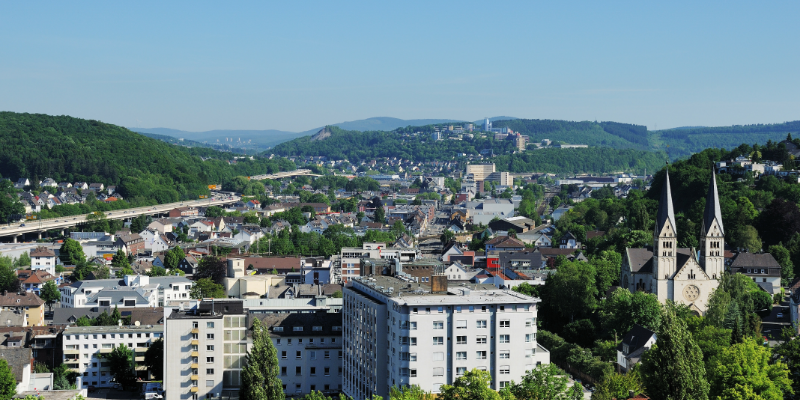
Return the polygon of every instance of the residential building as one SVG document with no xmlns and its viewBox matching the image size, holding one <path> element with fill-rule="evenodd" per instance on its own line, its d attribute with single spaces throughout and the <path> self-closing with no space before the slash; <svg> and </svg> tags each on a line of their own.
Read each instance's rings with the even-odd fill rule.
<svg viewBox="0 0 800 400">
<path fill-rule="evenodd" d="M 125 233 L 118 235 L 115 241 L 115 246 L 120 249 L 128 255 L 136 255 L 144 252 L 145 248 L 145 241 L 139 234 L 135 233 Z"/>
<path fill-rule="evenodd" d="M 148 372 L 144 362 L 145 353 L 152 343 L 162 337 L 164 330 L 164 325 L 145 325 L 143 326 L 118 326 L 114 327 L 102 326 L 70 326 L 64 329 L 62 339 L 63 363 L 73 371 L 79 374 L 76 383 L 79 388 L 85 389 L 89 386 L 100 387 L 113 387 L 112 376 L 108 362 L 104 357 L 123 344 L 134 352 L 135 369 L 137 377 L 145 380 L 149 380 Z"/>
<path fill-rule="evenodd" d="M 315 391 L 320 391 L 327 395 L 341 392 L 343 370 L 342 313 L 330 313 L 324 310 L 318 310 L 312 313 L 260 314 L 249 314 L 253 317 L 258 317 L 268 330 L 279 357 L 280 378 L 283 383 L 284 392 L 289 396 L 300 396 Z"/>
<path fill-rule="evenodd" d="M 20 393 L 29 390 L 33 369 L 33 363 L 32 350 L 29 348 L 20 347 L 0 348 L 0 358 L 7 362 L 16 381 L 16 393 Z"/>
<path fill-rule="evenodd" d="M 498 251 L 521 251 L 525 249 L 525 244 L 519 240 L 513 237 L 509 236 L 498 236 L 485 242 L 485 249 L 486 253 Z"/>
<path fill-rule="evenodd" d="M 38 246 L 36 248 L 30 251 L 31 269 L 36 270 L 43 270 L 54 276 L 56 275 L 55 266 L 58 260 L 54 251 L 48 247 Z"/>
<path fill-rule="evenodd" d="M 22 292 L 18 294 L 4 291 L 0 297 L 0 310 L 8 310 L 17 311 L 24 314 L 27 321 L 27 326 L 44 326 L 44 316 L 45 302 L 34 293 Z"/>
<path fill-rule="evenodd" d="M 577 239 L 572 233 L 568 231 L 560 238 L 559 243 L 559 248 L 564 249 L 578 249 L 581 247 L 581 243 Z"/>
<path fill-rule="evenodd" d="M 417 283 L 403 274 L 396 277 L 378 276 L 353 278 L 344 291 L 343 325 L 344 329 L 343 393 L 357 400 L 369 399 L 374 395 L 388 397 L 390 386 L 417 385 L 425 391 L 439 393 L 442 385 L 451 383 L 474 368 L 490 371 L 492 379 L 492 389 L 498 390 L 509 385 L 511 381 L 520 381 L 525 372 L 542 363 L 549 363 L 549 352 L 536 342 L 537 299 L 511 291 L 476 285 L 448 288 L 446 275 L 435 276 L 430 285 Z"/>
<path fill-rule="evenodd" d="M 241 371 L 244 366 L 247 350 L 247 330 L 249 323 L 241 300 L 218 300 L 202 301 L 193 309 L 172 309 L 164 325 L 165 347 L 163 386 L 167 400 L 184 400 L 238 397 L 238 392 L 241 385 Z"/>
<path fill-rule="evenodd" d="M 185 277 L 179 276 L 149 277 L 145 275 L 128 275 L 121 279 L 106 279 L 79 281 L 60 288 L 62 295 L 61 308 L 98 307 L 162 307 L 165 301 L 177 299 L 188 299 L 193 282 Z"/>
<path fill-rule="evenodd" d="M 620 367 L 622 371 L 629 371 L 632 367 L 640 362 L 644 353 L 648 350 L 656 343 L 657 337 L 656 333 L 637 324 L 628 332 L 624 336 L 621 343 L 617 347 L 617 363 Z"/>
<path fill-rule="evenodd" d="M 55 280 L 58 285 L 61 281 L 61 277 L 57 278 L 44 270 L 16 270 L 17 276 L 21 283 L 22 288 L 27 292 L 31 292 L 39 295 L 41 290 L 45 283 Z"/>
<path fill-rule="evenodd" d="M 780 293 L 781 289 L 781 267 L 771 254 L 767 253 L 757 254 L 739 252 L 733 260 L 729 268 L 730 272 L 745 274 L 766 291 L 772 295 Z"/>
<path fill-rule="evenodd" d="M 179 207 L 169 211 L 169 217 L 173 218 L 182 217 L 195 217 L 199 215 L 199 209 L 192 207 Z"/>
</svg>

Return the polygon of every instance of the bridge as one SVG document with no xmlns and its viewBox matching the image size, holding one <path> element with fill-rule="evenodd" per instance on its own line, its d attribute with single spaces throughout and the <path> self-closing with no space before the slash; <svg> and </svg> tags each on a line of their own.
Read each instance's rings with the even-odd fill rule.
<svg viewBox="0 0 800 400">
<path fill-rule="evenodd" d="M 106 219 L 110 220 L 127 219 L 131 219 L 143 215 L 151 215 L 156 216 L 168 214 L 171 210 L 181 207 L 206 207 L 210 206 L 232 204 L 242 199 L 237 196 L 219 196 L 206 199 L 187 201 L 150 206 L 116 210 L 105 213 Z M 42 239 L 42 233 L 51 230 L 63 230 L 88 221 L 86 218 L 93 214 L 83 214 L 56 218 L 36 220 L 30 220 L 14 223 L 0 227 L 0 237 L 13 237 L 13 242 L 16 243 L 19 236 L 31 233 L 38 233 L 38 238 Z"/>
<path fill-rule="evenodd" d="M 280 172 L 275 174 L 266 174 L 251 176 L 248 177 L 248 179 L 253 180 L 262 180 L 269 179 L 273 180 L 285 178 L 295 176 L 311 176 L 318 177 L 323 175 L 313 174 L 311 170 L 307 169 L 298 169 L 293 171 Z"/>
</svg>

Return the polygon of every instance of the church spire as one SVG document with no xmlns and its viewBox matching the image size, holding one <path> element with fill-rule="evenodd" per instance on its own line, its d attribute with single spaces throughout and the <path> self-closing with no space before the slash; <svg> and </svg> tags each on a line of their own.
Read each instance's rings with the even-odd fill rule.
<svg viewBox="0 0 800 400">
<path fill-rule="evenodd" d="M 667 166 L 665 176 L 664 185 L 662 189 L 661 196 L 659 203 L 659 208 L 657 213 L 655 229 L 655 236 L 659 236 L 666 223 L 669 222 L 674 231 L 677 227 L 675 220 L 669 177 Z"/>
<path fill-rule="evenodd" d="M 718 194 L 717 185 L 714 167 L 712 165 L 712 174 L 711 181 L 707 195 L 705 209 L 701 229 L 701 234 L 705 236 L 711 227 L 715 219 L 716 219 L 720 232 L 724 235 L 723 223 L 722 222 L 721 211 Z"/>
</svg>

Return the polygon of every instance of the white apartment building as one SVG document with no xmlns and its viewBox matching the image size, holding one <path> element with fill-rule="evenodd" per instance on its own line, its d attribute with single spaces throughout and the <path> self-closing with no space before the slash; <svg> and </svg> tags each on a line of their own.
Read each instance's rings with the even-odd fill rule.
<svg viewBox="0 0 800 400">
<path fill-rule="evenodd" d="M 134 352 L 137 376 L 147 380 L 148 371 L 144 365 L 144 354 L 152 343 L 162 337 L 164 326 L 160 325 L 148 325 L 146 326 L 92 326 L 86 327 L 70 326 L 64 329 L 62 342 L 63 350 L 63 363 L 72 370 L 80 374 L 76 382 L 79 389 L 85 389 L 89 386 L 102 387 L 108 387 L 112 386 L 110 369 L 107 362 L 103 357 L 117 347 L 123 344 Z"/>
<path fill-rule="evenodd" d="M 29 255 L 31 260 L 31 270 L 43 270 L 47 272 L 51 275 L 56 276 L 55 267 L 58 261 L 55 252 L 49 248 L 40 246 L 31 250 Z"/>
<path fill-rule="evenodd" d="M 355 277 L 360 276 L 360 261 L 362 258 L 375 259 L 398 259 L 402 262 L 408 262 L 413 261 L 420 257 L 418 249 L 387 248 L 386 243 L 364 243 L 361 248 L 341 248 L 339 258 L 332 260 L 334 267 L 334 275 L 330 283 L 344 283 Z"/>
<path fill-rule="evenodd" d="M 519 381 L 526 372 L 539 364 L 549 363 L 549 352 L 538 344 L 536 338 L 537 299 L 511 291 L 476 285 L 447 288 L 447 279 L 445 274 L 433 277 L 431 286 L 414 282 L 408 277 L 403 278 L 379 276 L 353 278 L 344 291 L 343 325 L 344 329 L 343 392 L 357 400 L 369 399 L 373 395 L 388 397 L 391 386 L 417 385 L 426 391 L 439 394 L 441 385 L 451 384 L 466 372 L 476 368 L 491 372 L 493 389 L 499 390 L 513 381 Z"/>
<path fill-rule="evenodd" d="M 247 317 L 242 306 L 242 300 L 215 300 L 211 301 L 201 301 L 197 307 L 187 310 L 176 309 L 171 311 L 165 325 L 164 388 L 167 400 L 191 400 L 226 397 L 238 397 L 238 391 L 241 385 L 241 371 L 245 363 L 247 348 Z"/>
<path fill-rule="evenodd" d="M 189 295 L 192 285 L 192 281 L 184 277 L 179 276 L 149 277 L 145 275 L 128 275 L 121 279 L 108 279 L 81 281 L 60 288 L 62 296 L 61 303 L 61 308 L 98 307 L 162 307 L 165 301 L 180 299 L 189 299 Z"/>
<path fill-rule="evenodd" d="M 301 396 L 314 391 L 320 391 L 328 395 L 342 392 L 343 359 L 342 340 L 342 315 L 321 310 L 313 313 L 267 314 L 251 314 L 260 318 L 264 326 L 268 329 L 279 358 L 280 377 L 286 396 Z"/>
</svg>

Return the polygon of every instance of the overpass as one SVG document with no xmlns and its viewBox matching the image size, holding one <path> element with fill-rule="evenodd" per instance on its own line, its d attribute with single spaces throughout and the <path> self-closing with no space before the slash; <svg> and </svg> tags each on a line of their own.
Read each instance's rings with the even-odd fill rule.
<svg viewBox="0 0 800 400">
<path fill-rule="evenodd" d="M 240 196 L 219 196 L 206 199 L 187 201 L 150 206 L 116 210 L 105 213 L 106 219 L 110 220 L 129 219 L 143 215 L 151 215 L 156 216 L 169 213 L 169 211 L 179 207 L 206 207 L 210 206 L 231 204 L 240 200 Z M 13 242 L 16 242 L 18 237 L 25 234 L 33 233 L 37 233 L 40 240 L 43 232 L 50 230 L 63 230 L 77 225 L 81 223 L 87 222 L 87 217 L 92 214 L 83 214 L 64 217 L 36 220 L 30 220 L 14 223 L 0 227 L 0 237 L 13 237 Z"/>
<path fill-rule="evenodd" d="M 296 169 L 298 170 L 281 172 L 274 174 L 266 174 L 251 176 L 248 177 L 248 179 L 253 180 L 262 180 L 269 179 L 273 180 L 285 178 L 295 176 L 313 176 L 318 177 L 323 175 L 313 174 L 311 170 L 307 169 Z"/>
</svg>

